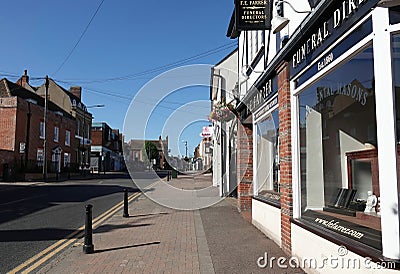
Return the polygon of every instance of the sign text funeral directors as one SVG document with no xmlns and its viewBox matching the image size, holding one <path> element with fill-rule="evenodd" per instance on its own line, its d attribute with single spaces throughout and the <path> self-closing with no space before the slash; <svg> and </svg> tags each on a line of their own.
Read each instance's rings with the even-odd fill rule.
<svg viewBox="0 0 400 274">
<path fill-rule="evenodd" d="M 236 25 L 236 30 L 262 30 L 271 29 L 271 15 L 270 2 L 273 0 L 235 0 Z"/>
<path fill-rule="evenodd" d="M 332 16 L 315 30 L 302 46 L 296 50 L 292 57 L 292 67 L 295 68 L 303 62 L 307 57 L 310 54 L 324 43 L 325 40 L 331 35 L 334 30 L 339 29 L 342 23 L 347 20 L 355 14 L 356 14 L 360 6 L 369 0 L 347 0 L 342 2 L 340 7 L 334 10 Z"/>
</svg>

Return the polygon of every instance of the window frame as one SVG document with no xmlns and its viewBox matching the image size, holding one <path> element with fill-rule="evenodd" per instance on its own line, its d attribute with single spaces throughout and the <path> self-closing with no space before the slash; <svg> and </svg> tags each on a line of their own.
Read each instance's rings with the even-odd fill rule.
<svg viewBox="0 0 400 274">
<path fill-rule="evenodd" d="M 44 122 L 42 121 L 40 121 L 39 128 L 39 138 L 44 140 L 45 138 L 45 131 Z"/>
<path fill-rule="evenodd" d="M 60 128 L 56 126 L 54 126 L 54 142 L 58 143 L 59 141 L 59 132 Z"/>
<path fill-rule="evenodd" d="M 69 147 L 70 146 L 71 136 L 71 132 L 70 130 L 66 130 L 65 133 L 65 141 L 64 145 Z"/>
<path fill-rule="evenodd" d="M 256 116 L 258 112 L 256 110 L 253 114 L 253 162 L 256 168 L 253 168 L 253 195 L 255 196 L 259 196 L 259 182 L 257 181 L 258 171 L 257 172 L 258 161 L 257 157 L 258 153 L 257 136 L 257 125 L 258 123 L 263 121 L 275 111 L 278 111 L 278 115 L 279 113 L 279 104 L 276 104 L 276 105 L 255 119 L 254 117 Z M 259 110 L 263 110 L 263 106 L 267 105 L 277 97 L 278 97 L 278 93 L 277 93 L 261 106 L 260 105 Z M 276 192 L 272 189 L 267 191 L 276 194 L 280 194 L 280 192 Z M 278 183 L 279 185 L 280 177 L 280 171 L 278 174 Z M 278 142 L 278 151 L 279 151 L 279 140 Z M 278 128 L 279 126 L 279 119 L 278 121 Z M 279 133 L 277 137 L 279 138 Z M 279 152 L 278 152 L 278 156 L 279 156 Z"/>
</svg>

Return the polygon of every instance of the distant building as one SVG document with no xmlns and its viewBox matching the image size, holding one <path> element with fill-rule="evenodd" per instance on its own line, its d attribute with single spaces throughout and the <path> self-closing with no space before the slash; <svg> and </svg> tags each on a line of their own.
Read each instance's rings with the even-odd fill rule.
<svg viewBox="0 0 400 274">
<path fill-rule="evenodd" d="M 112 129 L 107 123 L 103 122 L 93 123 L 91 130 L 92 141 L 91 152 L 91 157 L 90 168 L 99 171 L 122 171 L 125 167 L 122 152 L 123 136 L 118 129 Z"/>
<path fill-rule="evenodd" d="M 212 141 L 211 137 L 206 137 L 208 138 L 203 138 L 200 143 L 196 147 L 194 153 L 194 169 L 197 170 L 206 170 L 210 168 L 211 168 L 212 160 L 212 151 L 211 147 Z"/>
<path fill-rule="evenodd" d="M 81 99 L 82 91 L 82 87 L 71 87 L 67 90 L 59 85 L 52 79 L 49 78 L 48 96 L 48 100 L 56 105 L 75 118 L 76 126 L 76 131 L 71 140 L 75 149 L 74 153 L 78 163 L 81 168 L 88 167 L 90 162 L 91 140 L 90 132 L 92 121 L 92 114 L 88 112 L 87 108 Z M 46 89 L 45 84 L 44 84 L 39 87 L 34 87 L 29 84 L 29 77 L 26 69 L 23 76 L 16 82 L 21 86 L 31 91 L 36 93 L 44 98 Z"/>
<path fill-rule="evenodd" d="M 75 118 L 71 114 L 52 102 L 48 102 L 47 123 L 45 129 L 44 122 L 44 98 L 35 93 L 35 89 L 29 85 L 29 77 L 26 75 L 19 80 L 21 84 L 24 80 L 24 87 L 4 79 L 0 80 L 0 177 L 5 175 L 11 179 L 25 179 L 27 173 L 36 173 L 39 177 L 42 172 L 44 158 L 48 161 L 48 173 L 61 172 L 72 166 L 76 166 L 76 158 L 75 151 L 77 147 L 73 140 L 76 130 Z M 46 137 L 47 146 L 46 155 L 44 155 L 44 143 Z"/>
<path fill-rule="evenodd" d="M 153 143 L 156 147 L 158 152 L 159 158 L 154 160 L 156 160 L 155 166 L 160 169 L 164 169 L 166 164 L 166 156 L 168 156 L 168 135 L 163 141 L 160 135 L 158 140 L 130 140 L 127 144 L 125 154 L 125 159 L 130 165 L 130 167 L 138 169 L 144 168 L 144 165 L 146 157 L 143 155 L 143 151 L 145 143 L 149 142 Z M 167 155 L 164 155 L 166 151 Z"/>
</svg>

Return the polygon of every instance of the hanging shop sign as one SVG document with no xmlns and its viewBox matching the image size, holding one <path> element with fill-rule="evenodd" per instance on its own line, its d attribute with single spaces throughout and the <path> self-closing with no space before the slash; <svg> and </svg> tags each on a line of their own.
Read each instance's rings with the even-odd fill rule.
<svg viewBox="0 0 400 274">
<path fill-rule="evenodd" d="M 205 138 L 212 137 L 213 135 L 213 127 L 207 126 L 206 126 L 202 128 L 202 133 L 201 131 L 200 137 Z"/>
<path fill-rule="evenodd" d="M 356 22 L 366 14 L 377 4 L 378 0 L 347 0 L 339 2 L 334 2 L 333 6 L 328 9 L 317 21 L 315 26 L 309 32 L 304 39 L 300 40 L 298 45 L 292 54 L 291 61 L 291 76 L 299 72 L 303 68 L 314 60 L 325 48 L 338 39 Z M 318 71 L 334 60 L 336 56 L 332 54 L 328 54 L 324 59 L 319 61 L 317 65 Z"/>
<path fill-rule="evenodd" d="M 271 0 L 235 0 L 236 30 L 271 30 Z"/>
</svg>

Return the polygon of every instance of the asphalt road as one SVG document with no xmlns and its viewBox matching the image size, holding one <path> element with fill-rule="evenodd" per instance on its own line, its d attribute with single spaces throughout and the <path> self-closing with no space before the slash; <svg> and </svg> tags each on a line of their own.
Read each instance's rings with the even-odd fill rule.
<svg viewBox="0 0 400 274">
<path fill-rule="evenodd" d="M 139 191 L 127 174 L 119 174 L 108 178 L 103 178 L 80 180 L 73 180 L 62 182 L 42 183 L 31 185 L 25 185 L 12 183 L 0 185 L 0 273 L 6 273 L 59 240 L 64 239 L 84 224 L 85 218 L 85 207 L 88 203 L 93 205 L 93 219 L 123 200 L 124 189 L 128 189 L 129 194 Z"/>
</svg>

